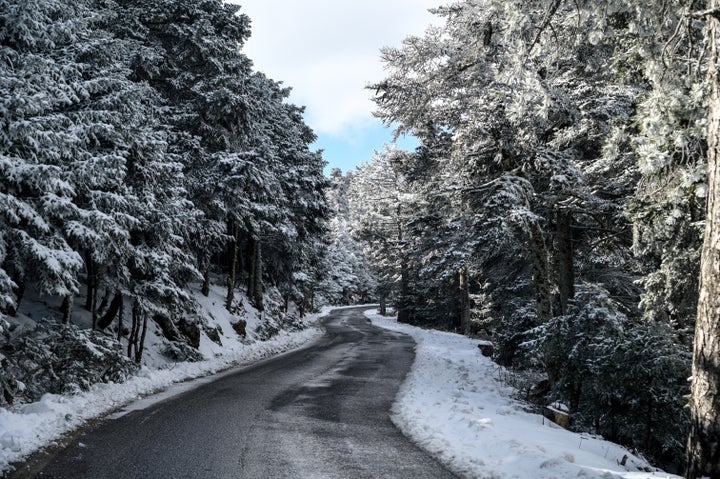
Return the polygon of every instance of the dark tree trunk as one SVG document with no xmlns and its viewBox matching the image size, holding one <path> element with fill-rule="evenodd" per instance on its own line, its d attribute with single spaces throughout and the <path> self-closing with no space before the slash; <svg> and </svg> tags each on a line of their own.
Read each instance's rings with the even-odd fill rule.
<svg viewBox="0 0 720 479">
<path fill-rule="evenodd" d="M 73 295 L 69 295 L 64 297 L 61 307 L 61 311 L 63 315 L 62 322 L 66 324 L 70 323 L 72 317 Z"/>
<path fill-rule="evenodd" d="M 460 307 L 460 325 L 462 334 L 466 335 L 470 335 L 470 304 L 468 280 L 466 267 L 459 268 Z"/>
<path fill-rule="evenodd" d="M 259 240 L 254 243 L 253 270 L 253 281 L 254 285 L 252 298 L 254 306 L 261 311 L 264 309 L 263 299 L 262 268 L 262 250 L 261 243 Z"/>
<path fill-rule="evenodd" d="M 543 232 L 538 222 L 533 222 L 530 226 L 530 247 L 533 260 L 533 280 L 536 291 L 537 311 L 539 323 L 544 323 L 552 317 L 551 285 L 550 285 L 547 250 Z"/>
<path fill-rule="evenodd" d="M 228 263 L 229 274 L 227 280 L 227 285 L 226 308 L 228 311 L 232 311 L 232 306 L 234 299 L 234 293 L 236 285 L 237 275 L 238 242 L 237 240 L 238 232 L 238 227 L 234 225 L 230 227 L 231 229 L 231 239 L 229 245 L 229 265 Z"/>
<path fill-rule="evenodd" d="M 122 294 L 117 291 L 115 295 L 114 295 L 109 307 L 105 314 L 97 321 L 97 325 L 98 329 L 103 330 L 110 326 L 120 310 L 122 306 L 123 298 Z"/>
<path fill-rule="evenodd" d="M 97 309 L 99 313 L 105 311 L 107 307 L 111 297 L 111 292 L 110 290 L 106 288 L 103 295 L 102 299 L 97 307 Z"/>
<path fill-rule="evenodd" d="M 124 303 L 125 302 L 121 301 L 118 313 L 118 319 L 117 336 L 117 340 L 120 341 L 122 337 L 124 325 Z"/>
<path fill-rule="evenodd" d="M 708 15 L 709 75 L 710 95 L 707 128 L 708 154 L 708 188 L 704 243 L 702 248 L 699 299 L 694 342 L 690 407 L 691 427 L 688 441 L 686 478 L 691 479 L 706 477 L 713 479 L 720 479 L 720 263 L 720 71 L 720 19 L 715 15 Z M 709 5 L 711 12 L 720 8 L 720 0 L 710 0 Z"/>
<path fill-rule="evenodd" d="M 130 334 L 128 340 L 127 354 L 129 358 L 133 358 L 133 353 L 137 348 L 137 343 L 139 331 L 140 309 L 138 302 L 135 300 L 132 307 L 131 312 L 131 318 L 132 322 Z"/>
<path fill-rule="evenodd" d="M 85 254 L 85 262 L 87 273 L 87 288 L 85 302 L 85 309 L 92 313 L 92 328 L 94 331 L 97 327 L 98 316 L 97 311 L 97 266 L 93 260 L 91 252 L 88 250 Z"/>
<path fill-rule="evenodd" d="M 387 315 L 387 298 L 386 294 L 382 293 L 380 297 L 380 306 L 379 311 L 380 315 L 385 316 Z"/>
<path fill-rule="evenodd" d="M 576 382 L 573 387 L 569 406 L 571 412 L 577 412 L 580 407 L 580 403 L 582 396 L 582 385 L 580 382 Z"/>
<path fill-rule="evenodd" d="M 262 249 L 260 239 L 250 239 L 250 248 L 248 270 L 248 287 L 247 292 L 248 298 L 252 301 L 254 306 L 259 310 L 263 310 L 264 305 L 263 304 L 262 265 Z"/>
<path fill-rule="evenodd" d="M 397 321 L 403 323 L 409 323 L 410 318 L 409 313 L 409 298 L 408 275 L 407 268 L 403 260 L 401 267 L 400 292 L 397 304 L 397 311 L 398 317 Z"/>
<path fill-rule="evenodd" d="M 142 314 L 142 330 L 140 336 L 139 341 L 135 348 L 135 362 L 140 365 L 144 349 L 144 344 L 147 332 L 148 316 L 147 314 Z"/>
<path fill-rule="evenodd" d="M 248 269 L 247 294 L 248 298 L 253 298 L 255 291 L 254 292 L 255 286 L 255 241 L 252 237 L 248 243 L 249 252 L 248 253 L 249 260 L 247 265 Z"/>
<path fill-rule="evenodd" d="M 203 269 L 203 281 L 202 285 L 201 292 L 205 297 L 209 297 L 210 281 L 210 259 L 206 256 Z"/>
<path fill-rule="evenodd" d="M 409 272 L 406 258 L 403 251 L 403 229 L 399 219 L 401 214 L 401 206 L 399 202 L 397 209 L 398 221 L 397 229 L 398 247 L 398 255 L 400 263 L 400 288 L 398 301 L 396 306 L 398 316 L 397 321 L 403 323 L 409 323 L 410 318 L 409 313 Z"/>
<path fill-rule="evenodd" d="M 97 302 L 97 287 L 93 287 L 93 292 L 91 298 L 91 302 L 92 324 L 92 329 L 95 330 L 97 326 L 98 319 Z"/>
<path fill-rule="evenodd" d="M 559 314 L 563 315 L 567 314 L 567 309 L 568 301 L 574 298 L 575 293 L 574 286 L 575 279 L 574 275 L 573 258 L 572 232 L 571 227 L 571 217 L 566 211 L 558 210 L 556 213 L 556 235 L 555 239 L 559 297 L 560 303 L 560 309 Z"/>
<path fill-rule="evenodd" d="M 85 303 L 85 309 L 89 311 L 94 311 L 95 305 L 95 294 L 97 282 L 97 275 L 95 262 L 93 260 L 90 251 L 86 251 L 85 256 L 85 263 L 87 275 L 87 291 Z"/>
</svg>

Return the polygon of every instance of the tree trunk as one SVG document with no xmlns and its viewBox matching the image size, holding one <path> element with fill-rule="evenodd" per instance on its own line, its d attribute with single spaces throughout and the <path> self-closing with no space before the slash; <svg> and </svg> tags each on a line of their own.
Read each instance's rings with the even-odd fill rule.
<svg viewBox="0 0 720 479">
<path fill-rule="evenodd" d="M 94 331 L 97 327 L 98 316 L 97 311 L 97 266 L 92 258 L 92 253 L 88 250 L 85 254 L 85 262 L 87 273 L 87 288 L 85 302 L 85 309 L 92 313 L 92 328 Z"/>
<path fill-rule="evenodd" d="M 258 239 L 254 245 L 254 257 L 253 262 L 254 266 L 253 279 L 254 286 L 253 287 L 253 294 L 251 297 L 256 308 L 261 311 L 264 309 L 263 298 L 262 269 L 262 252 L 261 243 Z"/>
<path fill-rule="evenodd" d="M 248 278 L 248 287 L 247 292 L 248 298 L 252 301 L 254 306 L 259 310 L 264 310 L 263 299 L 262 270 L 262 249 L 260 240 L 256 239 L 250 239 L 251 252 L 249 253 Z"/>
<path fill-rule="evenodd" d="M 131 314 L 132 323 L 131 330 L 128 340 L 127 354 L 129 358 L 133 358 L 133 353 L 137 348 L 137 340 L 139 331 L 140 308 L 137 300 L 135 300 L 132 307 Z"/>
<path fill-rule="evenodd" d="M 229 247 L 229 275 L 227 281 L 227 285 L 226 308 L 228 311 L 232 311 L 232 306 L 234 299 L 234 293 L 237 277 L 237 263 L 238 251 L 237 230 L 237 226 L 232 225 L 231 230 L 232 232 Z"/>
<path fill-rule="evenodd" d="M 691 479 L 706 477 L 713 479 L 720 479 L 720 367 L 720 79 L 718 69 L 720 65 L 720 20 L 712 15 L 708 15 L 709 71 L 710 94 L 707 129 L 708 153 L 708 184 L 707 211 L 701 259 L 700 286 L 693 355 L 690 407 L 691 427 L 688 442 L 686 478 Z M 711 0 L 708 7 L 712 10 L 720 7 L 720 0 Z"/>
<path fill-rule="evenodd" d="M 380 297 L 380 304 L 379 313 L 382 317 L 387 315 L 387 297 L 385 293 L 382 293 Z"/>
<path fill-rule="evenodd" d="M 573 252 L 571 222 L 571 217 L 566 211 L 558 210 L 556 213 L 556 235 L 555 239 L 556 253 L 556 261 L 558 273 L 558 283 L 560 307 L 559 315 L 563 315 L 567 314 L 567 309 L 568 301 L 573 298 L 575 294 L 574 285 L 575 280 L 573 262 Z"/>
<path fill-rule="evenodd" d="M 142 331 L 139 339 L 139 343 L 136 343 L 135 352 L 135 361 L 138 365 L 141 363 L 144 346 L 147 330 L 148 319 L 148 315 L 146 313 L 142 315 Z"/>
<path fill-rule="evenodd" d="M 62 322 L 66 324 L 70 323 L 72 315 L 73 295 L 65 296 L 62 303 L 61 307 L 61 311 L 63 315 Z"/>
<path fill-rule="evenodd" d="M 124 325 L 124 303 L 125 302 L 121 301 L 118 313 L 118 319 L 117 336 L 117 340 L 120 341 L 122 337 L 122 332 Z"/>
<path fill-rule="evenodd" d="M 548 266 L 548 255 L 543 232 L 538 222 L 533 222 L 530 226 L 530 247 L 533 258 L 533 281 L 536 289 L 537 311 L 538 319 L 541 324 L 544 323 L 552 317 L 552 311 L 551 290 Z"/>
<path fill-rule="evenodd" d="M 409 278 L 407 261 L 403 251 L 403 230 L 402 225 L 399 219 L 401 214 L 401 203 L 398 203 L 397 212 L 398 221 L 397 228 L 398 250 L 398 255 L 400 263 L 400 286 L 399 297 L 396 306 L 398 316 L 396 321 L 403 323 L 408 323 L 410 319 L 409 314 Z"/>
<path fill-rule="evenodd" d="M 401 267 L 400 292 L 397 304 L 397 311 L 398 317 L 397 321 L 403 323 L 409 323 L 410 318 L 409 316 L 408 299 L 409 295 L 408 278 L 407 268 L 403 260 Z"/>
<path fill-rule="evenodd" d="M 468 281 L 466 268 L 462 266 L 459 270 L 460 305 L 460 325 L 462 334 L 466 335 L 470 335 L 470 303 Z"/>
<path fill-rule="evenodd" d="M 93 311 L 95 306 L 94 301 L 97 281 L 96 272 L 96 266 L 92 258 L 90 251 L 86 251 L 85 256 L 85 263 L 87 275 L 87 291 L 85 305 L 85 309 L 89 311 Z"/>
<path fill-rule="evenodd" d="M 101 331 L 110 326 L 118 313 L 118 312 L 122 306 L 123 298 L 121 292 L 116 292 L 112 300 L 108 309 L 104 315 L 97 322 L 97 326 Z"/>
<path fill-rule="evenodd" d="M 93 289 L 91 304 L 92 322 L 92 327 L 95 331 L 98 320 L 97 299 L 97 287 L 96 285 Z"/>
<path fill-rule="evenodd" d="M 251 237 L 248 242 L 248 246 L 249 250 L 247 254 L 248 256 L 248 262 L 247 269 L 248 267 L 247 286 L 247 294 L 248 298 L 252 298 L 254 295 L 255 280 L 254 276 L 255 272 L 255 256 L 254 252 L 255 244 L 255 240 Z"/>
<path fill-rule="evenodd" d="M 201 292 L 205 297 L 209 297 L 210 281 L 210 260 L 207 256 L 205 259 L 203 271 L 203 281 L 202 285 Z"/>
</svg>

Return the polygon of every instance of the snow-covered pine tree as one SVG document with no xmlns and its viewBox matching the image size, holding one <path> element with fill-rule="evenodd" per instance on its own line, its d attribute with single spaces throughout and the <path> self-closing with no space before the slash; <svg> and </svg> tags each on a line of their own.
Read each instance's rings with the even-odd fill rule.
<svg viewBox="0 0 720 479">
<path fill-rule="evenodd" d="M 366 303 L 370 297 L 375 297 L 377 285 L 375 278 L 370 270 L 364 254 L 362 245 L 354 236 L 359 226 L 351 215 L 354 206 L 351 202 L 349 196 L 350 187 L 355 177 L 353 171 L 343 175 L 339 168 L 334 168 L 331 172 L 330 184 L 326 191 L 327 201 L 331 216 L 329 223 L 329 227 L 326 263 L 326 275 L 319 288 L 321 294 L 329 304 L 343 304 Z M 386 313 L 387 300 L 388 294 L 377 294 L 381 302 L 381 315 Z"/>
<path fill-rule="evenodd" d="M 413 216 L 412 207 L 414 197 L 406 182 L 403 171 L 403 165 L 408 153 L 391 144 L 381 152 L 377 152 L 371 162 L 360 166 L 354 174 L 347 193 L 349 201 L 352 206 L 350 213 L 352 222 L 357 226 L 354 235 L 364 243 L 364 252 L 377 278 L 378 283 L 377 291 L 381 305 L 390 299 L 398 313 L 398 321 L 409 322 L 413 320 L 410 309 L 412 305 L 410 281 L 411 270 L 409 264 L 412 240 L 409 236 L 407 226 Z"/>
<path fill-rule="evenodd" d="M 676 23 L 659 21 L 673 16 L 674 1 L 661 8 L 651 2 L 515 2 L 488 0 L 465 0 L 436 10 L 446 24 L 429 29 L 423 36 L 407 38 L 402 47 L 382 51 L 390 75 L 375 86 L 379 117 L 390 123 L 398 122 L 398 132 L 416 134 L 423 145 L 410 162 L 421 184 L 430 185 L 419 197 L 441 216 L 427 229 L 441 238 L 427 243 L 426 265 L 442 265 L 443 251 L 460 252 L 455 261 L 470 260 L 471 293 L 475 293 L 476 319 L 488 323 L 500 344 L 499 359 L 523 361 L 515 355 L 531 327 L 549 324 L 554 316 L 578 314 L 582 304 L 574 299 L 574 292 L 585 281 L 597 282 L 623 314 L 637 321 L 639 290 L 636 283 L 645 271 L 644 264 L 631 255 L 632 230 L 625 212 L 638 180 L 636 104 L 647 97 L 649 84 L 644 69 L 662 57 L 662 38 L 669 39 Z M 654 428 L 662 424 L 660 418 L 670 416 L 678 403 L 653 396 L 658 410 L 649 419 Z M 690 138 L 694 125 L 687 124 L 676 151 L 692 151 L 699 143 Z M 661 325 L 652 340 L 671 343 L 678 338 Z M 421 279 L 426 285 L 443 284 L 432 273 Z M 684 361 L 681 347 L 674 350 L 677 365 Z M 652 454 L 663 454 L 649 441 L 643 442 Z M 570 367 L 553 379 L 573 377 Z M 649 367 L 652 355 L 636 360 Z M 659 44 L 651 37 L 661 31 Z M 672 75 L 680 82 L 684 75 Z"/>
<path fill-rule="evenodd" d="M 237 14 L 239 7 L 225 4 L 219 0 L 161 2 L 153 0 L 135 0 L 118 6 L 120 20 L 116 30 L 120 36 L 137 39 L 148 51 L 137 56 L 133 65 L 136 77 L 146 79 L 163 95 L 168 105 L 167 112 L 173 135 L 170 139 L 170 149 L 181 157 L 191 201 L 204 213 L 198 222 L 199 228 L 187 239 L 194 247 L 207 284 L 211 256 L 220 251 L 228 277 L 227 307 L 232 309 L 235 287 L 245 282 L 250 298 L 262 308 L 262 278 L 271 275 L 273 284 L 281 282 L 283 277 L 292 278 L 293 265 L 281 265 L 283 260 L 299 257 L 293 249 L 304 243 L 297 241 L 304 234 L 315 235 L 323 223 L 321 158 L 307 148 L 313 137 L 295 106 L 284 104 L 289 91 L 261 74 L 252 72 L 250 60 L 239 51 L 250 32 L 247 16 Z M 263 268 L 269 253 L 272 263 Z"/>
<path fill-rule="evenodd" d="M 290 135 L 291 143 L 279 142 L 278 147 L 282 157 L 281 176 L 289 222 L 294 227 L 285 231 L 296 231 L 296 236 L 282 232 L 280 246 L 271 245 L 275 250 L 275 258 L 283 258 L 283 264 L 268 272 L 280 283 L 282 291 L 299 291 L 294 280 L 296 274 L 311 274 L 316 267 L 311 263 L 305 263 L 301 259 L 311 256 L 319 251 L 318 244 L 328 233 L 328 222 L 330 215 L 325 194 L 328 183 L 323 172 L 325 162 L 320 153 L 311 151 L 309 147 L 315 137 L 302 119 L 302 110 L 292 105 L 286 105 L 291 122 L 287 131 Z M 303 297 L 299 301 L 306 302 L 308 298 Z"/>
<path fill-rule="evenodd" d="M 72 203 L 76 192 L 68 176 L 68 165 L 78 152 L 83 153 L 83 142 L 73 135 L 73 126 L 83 129 L 89 124 L 71 110 L 80 103 L 83 93 L 79 81 L 82 77 L 81 68 L 75 61 L 64 54 L 63 49 L 74 42 L 77 35 L 83 33 L 85 12 L 59 2 L 19 2 L 5 1 L 0 3 L 0 40 L 3 53 L 0 65 L 0 85 L 6 94 L 2 96 L 3 126 L 0 135 L 0 225 L 0 243 L 4 312 L 13 314 L 22 297 L 26 281 L 34 280 L 41 293 L 68 296 L 78 292 L 77 274 L 82 267 L 82 259 L 70 246 L 62 230 L 62 221 L 77 214 L 77 207 Z"/>
<path fill-rule="evenodd" d="M 251 74 L 251 63 L 239 50 L 249 34 L 249 22 L 246 16 L 236 14 L 239 7 L 212 0 L 163 2 L 152 0 L 135 0 L 115 4 L 116 20 L 113 28 L 117 36 L 136 41 L 141 47 L 132 60 L 133 78 L 149 82 L 161 96 L 166 104 L 164 120 L 170 125 L 169 150 L 179 157 L 186 179 L 185 185 L 192 203 L 203 212 L 187 240 L 194 250 L 207 282 L 211 255 L 224 249 L 232 250 L 228 256 L 233 258 L 237 239 L 236 230 L 242 226 L 230 217 L 235 205 L 225 203 L 231 195 L 221 183 L 228 170 L 239 171 L 252 167 L 254 153 L 247 150 L 248 120 L 251 114 L 246 84 Z M 247 201 L 247 193 L 243 193 L 237 201 L 239 205 Z M 235 280 L 231 277 L 229 295 L 235 287 Z"/>
<path fill-rule="evenodd" d="M 605 244 L 628 243 L 630 229 L 620 213 L 624 197 L 601 186 L 603 177 L 595 184 L 587 184 L 586 170 L 596 167 L 604 137 L 610 132 L 610 122 L 631 115 L 634 91 L 605 85 L 612 76 L 612 46 L 599 44 L 579 26 L 591 24 L 595 18 L 565 4 L 475 1 L 462 2 L 435 10 L 446 22 L 444 26 L 430 29 L 423 37 L 410 37 L 400 49 L 385 49 L 383 54 L 392 74 L 375 86 L 380 117 L 389 122 L 399 122 L 399 133 L 415 133 L 428 146 L 443 134 L 447 140 L 443 150 L 433 157 L 443 166 L 429 171 L 442 171 L 455 184 L 439 191 L 455 190 L 454 211 L 461 211 L 474 222 L 466 237 L 453 242 L 454 248 L 468 243 L 467 238 L 487 235 L 489 223 L 496 239 L 507 240 L 508 246 L 485 241 L 476 242 L 485 249 L 471 253 L 491 259 L 499 252 L 507 264 L 512 264 L 518 253 L 511 244 L 521 242 L 525 265 L 515 269 L 515 293 L 503 288 L 499 295 L 512 294 L 516 299 L 534 297 L 535 307 L 529 324 L 537 324 L 562 311 L 571 299 L 577 266 L 571 249 L 573 230 L 578 226 L 600 232 Z M 520 309 L 525 320 L 509 310 L 507 316 L 526 323 L 532 309 L 528 303 Z M 627 194 L 632 189 L 626 184 L 620 194 Z M 498 202 L 504 204 L 501 215 Z"/>
</svg>

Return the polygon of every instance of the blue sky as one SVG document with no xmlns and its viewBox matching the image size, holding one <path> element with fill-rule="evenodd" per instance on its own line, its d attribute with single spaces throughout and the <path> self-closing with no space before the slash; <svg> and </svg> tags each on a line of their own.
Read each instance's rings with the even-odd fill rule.
<svg viewBox="0 0 720 479">
<path fill-rule="evenodd" d="M 319 135 L 317 143 L 313 144 L 313 148 L 323 150 L 323 157 L 328 163 L 325 170 L 326 176 L 333 167 L 338 167 L 344 172 L 352 169 L 361 163 L 369 161 L 375 150 L 382 150 L 382 145 L 390 143 L 393 139 L 393 132 L 391 128 L 386 128 L 379 121 L 357 129 L 348 136 L 343 135 L 339 136 L 330 134 Z M 397 141 L 398 146 L 405 149 L 412 150 L 418 146 L 417 139 L 410 137 L 400 137 Z"/>
<path fill-rule="evenodd" d="M 392 140 L 392 131 L 372 116 L 374 105 L 371 100 L 372 92 L 365 87 L 385 77 L 379 51 L 382 46 L 399 46 L 408 35 L 421 35 L 436 18 L 426 10 L 448 2 L 439 0 L 230 0 L 242 6 L 241 12 L 247 14 L 252 22 L 252 35 L 243 50 L 254 62 L 256 69 L 294 89 L 289 101 L 306 107 L 305 120 L 319 137 L 314 147 L 324 150 L 324 158 L 329 163 L 326 173 L 334 166 L 346 171 L 365 161 L 369 161 L 374 153 Z M 404 148 L 413 149 L 418 143 L 412 138 L 401 138 L 397 144 Z"/>
</svg>

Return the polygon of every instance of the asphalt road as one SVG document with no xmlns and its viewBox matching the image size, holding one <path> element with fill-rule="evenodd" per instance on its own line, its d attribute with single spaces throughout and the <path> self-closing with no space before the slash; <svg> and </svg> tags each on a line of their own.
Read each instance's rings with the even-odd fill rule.
<svg viewBox="0 0 720 479">
<path fill-rule="evenodd" d="M 263 362 L 142 410 L 103 421 L 74 438 L 66 448 L 31 462 L 10 477 L 36 477 L 49 479 L 194 478 L 344 478 L 449 478 L 454 476 L 400 433 L 390 421 L 389 412 L 398 388 L 414 360 L 413 343 L 410 337 L 375 327 L 356 309 L 335 311 L 326 321 L 327 334 L 311 347 Z"/>
</svg>

